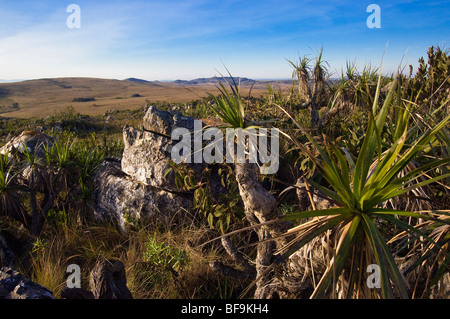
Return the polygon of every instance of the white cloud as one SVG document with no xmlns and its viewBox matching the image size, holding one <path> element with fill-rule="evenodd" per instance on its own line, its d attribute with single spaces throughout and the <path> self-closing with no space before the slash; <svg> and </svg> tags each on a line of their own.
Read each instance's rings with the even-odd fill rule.
<svg viewBox="0 0 450 319">
<path fill-rule="evenodd" d="M 31 26 L 25 26 L 10 28 L 8 34 L 0 33 L 0 78 L 35 78 L 61 75 L 82 70 L 90 65 L 95 66 L 95 61 L 102 61 L 120 41 L 124 34 L 124 30 L 121 19 L 88 19 L 89 14 L 82 15 L 82 27 L 78 29 L 69 29 L 66 24 L 66 20 L 69 15 L 64 8 L 49 17 L 47 21 Z"/>
<path fill-rule="evenodd" d="M 352 58 L 374 58 L 377 63 L 380 57 L 372 52 L 361 51 L 365 46 L 384 49 L 387 38 L 394 36 L 387 27 L 369 34 L 365 25 L 367 15 L 364 4 L 344 0 L 337 3 L 333 1 L 259 0 L 222 0 L 165 0 L 95 1 L 81 0 L 64 2 L 57 0 L 37 2 L 28 0 L 26 5 L 0 3 L 0 78 L 7 79 L 65 76 L 89 76 L 122 78 L 134 76 L 149 79 L 169 79 L 211 75 L 217 67 L 221 67 L 221 58 L 230 67 L 236 66 L 234 73 L 244 76 L 274 76 L 278 73 L 290 75 L 286 70 L 285 58 L 295 58 L 296 54 L 311 54 L 310 47 L 324 46 L 326 55 L 331 55 L 330 60 L 345 61 L 341 56 Z M 78 3 L 81 8 L 81 29 L 67 29 L 66 22 L 68 15 L 65 8 L 71 3 Z M 395 5 L 391 8 L 386 4 L 383 8 L 383 20 L 386 25 L 401 8 Z M 396 41 L 401 47 L 406 42 L 401 39 Z"/>
</svg>

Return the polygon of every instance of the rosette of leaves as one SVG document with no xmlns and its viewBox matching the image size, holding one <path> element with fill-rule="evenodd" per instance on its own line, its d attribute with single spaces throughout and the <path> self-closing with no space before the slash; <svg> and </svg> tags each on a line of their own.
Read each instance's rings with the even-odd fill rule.
<svg viewBox="0 0 450 319">
<path fill-rule="evenodd" d="M 381 79 L 380 71 L 376 94 L 362 146 L 356 161 L 347 153 L 325 139 L 324 146 L 320 146 L 314 138 L 303 130 L 305 134 L 320 156 L 316 156 L 301 143 L 293 139 L 299 149 L 313 161 L 327 184 L 319 184 L 312 180 L 308 182 L 328 197 L 336 206 L 328 209 L 288 214 L 285 219 L 298 220 L 310 218 L 309 222 L 294 227 L 287 232 L 291 235 L 296 234 L 296 238 L 280 250 L 281 255 L 280 259 L 287 258 L 315 238 L 329 231 L 334 232 L 336 245 L 334 256 L 312 295 L 313 299 L 334 295 L 341 275 L 345 277 L 344 297 L 375 297 L 392 298 L 396 296 L 410 298 L 399 269 L 380 229 L 378 220 L 382 220 L 407 232 L 412 236 L 433 241 L 427 234 L 403 221 L 399 217 L 429 221 L 434 221 L 441 224 L 448 224 L 448 219 L 440 218 L 446 214 L 440 211 L 420 212 L 382 208 L 383 203 L 418 188 L 450 177 L 449 173 L 436 176 L 417 182 L 418 177 L 424 177 L 427 172 L 450 163 L 450 157 L 436 157 L 404 174 L 400 174 L 436 137 L 448 124 L 450 117 L 446 116 L 442 121 L 423 130 L 414 139 L 408 138 L 411 113 L 409 109 L 410 103 L 400 99 L 394 99 L 397 85 L 392 86 L 380 109 L 378 105 Z M 380 266 L 381 295 L 374 291 L 368 291 L 363 279 L 366 273 L 367 266 L 374 263 Z M 382 134 L 389 113 L 394 105 L 396 110 L 393 137 L 393 143 L 383 149 Z"/>
</svg>

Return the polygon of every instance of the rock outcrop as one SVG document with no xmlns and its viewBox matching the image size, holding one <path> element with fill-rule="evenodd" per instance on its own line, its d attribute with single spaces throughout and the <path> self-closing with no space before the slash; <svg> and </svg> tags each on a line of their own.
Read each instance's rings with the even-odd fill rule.
<svg viewBox="0 0 450 319">
<path fill-rule="evenodd" d="M 171 139 L 151 132 L 142 131 L 132 127 L 125 126 L 123 130 L 124 150 L 121 163 L 121 167 L 122 171 L 130 176 L 135 180 L 144 184 L 162 188 L 173 188 L 173 183 L 164 176 L 165 171 L 170 168 L 169 164 L 171 144 Z"/>
<path fill-rule="evenodd" d="M 133 299 L 132 295 L 127 286 L 125 270 L 123 263 L 118 260 L 100 260 L 90 273 L 90 284 L 92 293 L 95 299 Z"/>
<path fill-rule="evenodd" d="M 124 150 L 121 159 L 114 160 L 110 159 L 104 161 L 99 167 L 94 177 L 94 182 L 97 188 L 96 197 L 96 217 L 105 220 L 111 220 L 120 225 L 121 229 L 126 230 L 128 224 L 146 220 L 159 220 L 165 222 L 176 220 L 177 214 L 190 207 L 192 202 L 184 196 L 180 195 L 180 191 L 175 185 L 173 172 L 168 171 L 173 143 L 170 137 L 172 130 L 176 127 L 183 127 L 188 129 L 192 132 L 194 128 L 194 118 L 184 116 L 177 112 L 162 111 L 152 106 L 148 109 L 143 121 L 143 130 L 128 126 L 123 127 Z M 196 168 L 202 165 L 191 165 Z"/>
<path fill-rule="evenodd" d="M 22 152 L 24 151 L 24 144 L 32 154 L 34 153 L 38 157 L 44 157 L 44 145 L 49 145 L 50 147 L 53 143 L 53 139 L 45 134 L 39 132 L 33 131 L 23 131 L 20 135 L 14 138 L 5 144 L 0 150 L 0 154 L 10 153 L 16 150 Z"/>
<path fill-rule="evenodd" d="M 119 225 L 122 230 L 126 230 L 128 226 L 140 221 L 158 220 L 168 223 L 180 212 L 185 208 L 189 207 L 190 201 L 179 195 L 141 183 L 125 173 L 121 169 L 120 162 L 110 159 L 103 162 L 98 168 L 94 178 L 94 182 L 97 187 L 96 198 L 96 215 L 97 219 L 110 221 Z"/>
<path fill-rule="evenodd" d="M 153 106 L 150 106 L 145 115 L 143 119 L 143 126 L 144 130 L 149 131 L 155 132 L 159 134 L 165 135 L 170 137 L 173 130 L 178 127 L 186 128 L 193 133 L 194 127 L 194 118 L 192 117 L 182 115 L 179 111 L 163 111 Z"/>
<path fill-rule="evenodd" d="M 129 289 L 128 290 L 124 264 L 120 260 L 114 259 L 100 259 L 95 265 L 91 271 L 89 281 L 90 291 L 83 288 L 74 288 L 64 287 L 61 293 L 61 298 L 66 299 L 133 299 L 133 297 Z"/>
<path fill-rule="evenodd" d="M 55 299 L 55 298 L 50 290 L 32 281 L 13 269 L 6 267 L 0 268 L 0 299 Z"/>
<path fill-rule="evenodd" d="M 153 106 L 150 106 L 143 119 L 143 131 L 126 125 L 123 130 L 124 150 L 122 158 L 122 171 L 126 173 L 136 180 L 145 184 L 169 190 L 177 190 L 174 182 L 174 178 L 173 174 L 165 174 L 170 167 L 169 162 L 171 158 L 171 151 L 174 144 L 179 142 L 171 140 L 172 131 L 176 128 L 187 128 L 192 135 L 196 130 L 193 117 L 184 116 L 180 113 L 176 111 L 172 112 L 160 110 Z M 194 170 L 198 171 L 205 167 L 203 164 L 189 164 Z"/>
</svg>

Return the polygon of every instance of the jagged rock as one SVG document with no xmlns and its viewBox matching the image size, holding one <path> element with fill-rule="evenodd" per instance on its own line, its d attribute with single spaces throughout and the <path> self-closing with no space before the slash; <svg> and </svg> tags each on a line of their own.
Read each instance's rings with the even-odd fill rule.
<svg viewBox="0 0 450 319">
<path fill-rule="evenodd" d="M 189 208 L 191 202 L 179 195 L 141 183 L 133 179 L 121 170 L 120 162 L 112 160 L 105 160 L 98 168 L 94 178 L 95 185 L 97 186 L 96 199 L 96 216 L 98 219 L 111 221 L 119 224 L 122 229 L 126 230 L 128 225 L 136 221 L 149 220 L 159 220 L 167 223 L 172 220 L 174 220 L 176 215 L 184 208 Z"/>
<path fill-rule="evenodd" d="M 183 116 L 180 112 L 174 112 L 162 111 L 151 105 L 147 111 L 143 120 L 143 131 L 126 125 L 123 130 L 124 149 L 122 161 L 122 170 L 136 180 L 145 184 L 172 190 L 176 190 L 173 173 L 165 174 L 170 167 L 169 162 L 171 159 L 171 151 L 174 144 L 178 143 L 178 141 L 172 141 L 171 137 L 172 131 L 176 128 L 187 128 L 192 134 L 196 128 L 194 124 L 194 117 Z M 197 172 L 204 168 L 204 163 L 190 164 L 190 166 Z"/>
<path fill-rule="evenodd" d="M 170 137 L 172 130 L 177 127 L 187 128 L 192 132 L 194 128 L 194 118 L 184 116 L 178 112 L 161 111 L 155 107 L 149 107 L 143 120 L 144 131 L 126 125 L 123 130 L 124 150 L 120 161 L 106 161 L 98 168 L 94 181 L 97 187 L 96 198 L 96 215 L 102 219 L 112 219 L 119 223 L 121 228 L 125 230 L 128 224 L 145 219 L 158 219 L 166 222 L 174 220 L 174 216 L 182 209 L 188 209 L 193 202 L 179 195 L 179 191 L 174 182 L 174 173 L 171 169 L 170 162 L 173 143 Z M 194 164 L 190 166 L 197 171 L 204 164 Z"/>
<path fill-rule="evenodd" d="M 96 265 L 90 274 L 90 285 L 92 293 L 95 299 L 133 299 L 132 295 L 127 286 L 125 270 L 123 263 L 118 260 L 101 260 Z"/>
<path fill-rule="evenodd" d="M 55 299 L 50 290 L 32 281 L 13 269 L 5 267 L 0 268 L 0 299 Z"/>
<path fill-rule="evenodd" d="M 0 154 L 5 154 L 6 152 L 10 152 L 18 151 L 22 152 L 24 149 L 24 143 L 32 155 L 34 152 L 37 157 L 44 157 L 44 145 L 52 144 L 54 139 L 42 133 L 34 131 L 23 131 L 20 135 L 14 138 L 4 145 L 0 150 Z"/>
<path fill-rule="evenodd" d="M 166 170 L 170 167 L 169 163 L 171 146 L 171 140 L 158 134 L 139 130 L 133 127 L 125 126 L 123 132 L 124 148 L 121 165 L 122 171 L 129 175 L 134 179 L 145 184 L 163 188 L 173 188 L 174 184 L 171 180 L 171 175 L 164 176 Z"/>
<path fill-rule="evenodd" d="M 182 115 L 180 112 L 176 111 L 168 112 L 170 111 L 163 111 L 153 106 L 150 106 L 145 115 L 143 119 L 143 126 L 144 130 L 150 131 L 170 136 L 173 130 L 178 127 L 188 128 L 192 132 L 194 129 L 194 118 L 192 117 Z"/>
</svg>

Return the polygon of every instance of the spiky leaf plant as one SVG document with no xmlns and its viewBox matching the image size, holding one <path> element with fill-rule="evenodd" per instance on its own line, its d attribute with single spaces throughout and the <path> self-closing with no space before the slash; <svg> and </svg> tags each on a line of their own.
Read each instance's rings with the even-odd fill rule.
<svg viewBox="0 0 450 319">
<path fill-rule="evenodd" d="M 230 89 L 231 91 L 230 93 L 225 84 L 220 80 L 218 88 L 221 94 L 215 97 L 214 96 L 215 104 L 211 105 L 212 110 L 224 121 L 226 125 L 235 128 L 246 128 L 248 124 L 246 120 L 245 108 L 245 104 L 240 91 L 240 83 L 237 83 L 236 81 L 229 71 L 227 70 L 230 77 L 232 84 L 223 76 L 222 77 Z"/>
<path fill-rule="evenodd" d="M 405 258 L 414 255 L 415 261 L 409 264 L 403 274 L 406 278 L 415 283 L 412 292 L 412 298 L 425 298 L 429 297 L 432 288 L 443 278 L 444 274 L 449 272 L 450 268 L 450 216 L 442 214 L 438 218 L 446 221 L 446 223 L 436 220 L 430 220 L 422 221 L 413 226 L 415 229 L 419 229 L 428 236 L 424 238 L 416 236 L 411 236 L 411 231 L 404 231 L 391 238 L 388 243 L 392 244 L 395 243 L 397 248 L 396 250 L 400 252 L 407 250 Z"/>
<path fill-rule="evenodd" d="M 255 226 L 277 217 L 276 200 L 272 194 L 261 185 L 258 166 L 258 163 L 246 162 L 242 163 L 237 160 L 235 156 L 234 170 L 240 196 L 244 205 L 245 214 L 248 221 Z M 224 78 L 230 88 L 231 92 L 229 92 L 226 86 L 221 81 L 220 88 L 222 95 L 216 98 L 216 105 L 211 106 L 217 115 L 221 117 L 226 126 L 238 129 L 249 129 L 258 127 L 258 123 L 247 120 L 244 101 L 240 93 L 239 86 L 229 72 L 232 81 L 232 85 Z M 257 254 L 255 263 L 256 273 L 262 273 L 266 267 L 269 266 L 274 247 L 273 242 L 264 242 L 257 246 Z M 274 228 L 270 229 L 261 227 L 256 230 L 259 240 L 263 241 L 272 236 L 279 231 Z M 255 298 L 261 298 L 268 278 L 261 278 L 256 287 Z M 244 143 L 240 147 L 245 148 L 246 141 L 241 141 L 238 138 L 236 143 Z"/>
<path fill-rule="evenodd" d="M 297 84 L 298 94 L 301 101 L 308 102 L 311 95 L 310 85 L 310 78 L 311 80 L 310 73 L 311 72 L 310 61 L 312 60 L 305 56 L 299 58 L 298 63 L 288 59 L 288 63 L 293 67 L 292 79 L 297 79 Z"/>
<path fill-rule="evenodd" d="M 450 173 L 427 179 L 419 183 L 414 183 L 417 178 L 423 176 L 428 171 L 449 163 L 450 158 L 436 158 L 403 175 L 399 174 L 435 137 L 449 122 L 449 116 L 406 144 L 410 115 L 407 103 L 400 99 L 394 100 L 396 85 L 392 86 L 381 108 L 378 108 L 381 78 L 380 73 L 372 110 L 362 147 L 356 162 L 346 153 L 331 143 L 325 141 L 325 146 L 320 146 L 312 136 L 304 132 L 321 156 L 317 157 L 296 140 L 292 139 L 303 153 L 313 161 L 329 187 L 325 187 L 311 180 L 310 184 L 327 196 L 336 204 L 334 208 L 290 214 L 289 219 L 313 218 L 307 223 L 292 228 L 288 234 L 298 234 L 296 239 L 282 249 L 283 257 L 287 258 L 310 241 L 328 231 L 335 233 L 336 253 L 311 297 L 318 298 L 334 295 L 339 276 L 345 271 L 346 279 L 344 297 L 379 297 L 378 293 L 372 289 L 368 291 L 364 281 L 367 265 L 376 264 L 380 267 L 381 297 L 386 298 L 400 297 L 405 298 L 409 297 L 405 284 L 384 237 L 377 224 L 377 220 L 384 220 L 418 237 L 428 238 L 426 234 L 402 221 L 399 216 L 427 220 L 437 220 L 438 211 L 432 214 L 381 208 L 384 202 L 418 188 L 449 177 Z M 393 144 L 385 150 L 382 149 L 381 136 L 389 112 L 395 103 L 396 110 L 396 121 Z M 441 224 L 449 221 L 440 219 Z"/>
<path fill-rule="evenodd" d="M 312 129 L 321 129 L 320 123 L 319 108 L 325 104 L 327 90 L 329 86 L 328 81 L 329 74 L 328 69 L 328 63 L 323 58 L 323 47 L 318 50 L 313 61 L 305 56 L 299 59 L 298 64 L 288 59 L 288 63 L 294 68 L 293 73 L 293 78 L 297 77 L 298 93 L 301 103 L 299 107 L 303 109 L 308 107 L 310 110 L 310 125 Z M 295 95 L 290 98 L 295 99 Z M 313 65 L 310 65 L 312 61 Z"/>
</svg>

